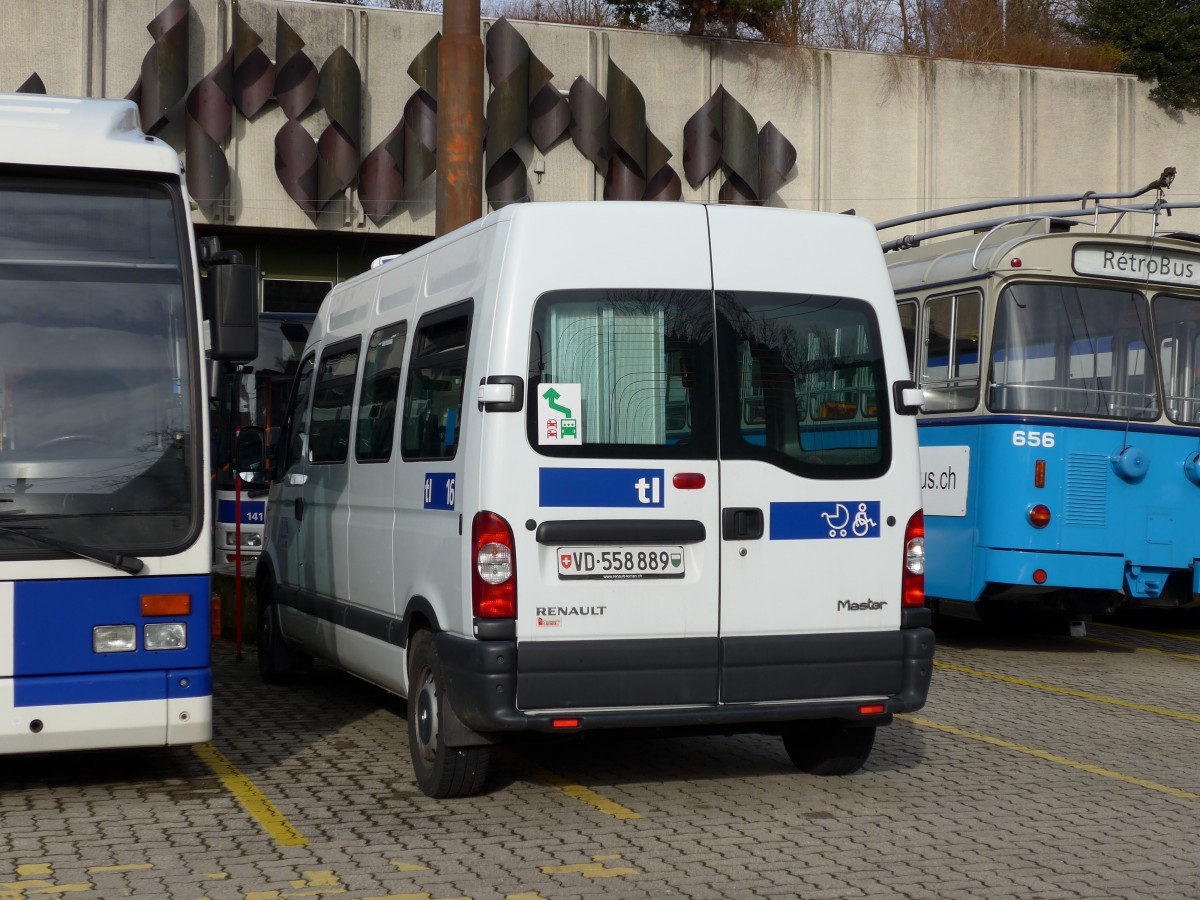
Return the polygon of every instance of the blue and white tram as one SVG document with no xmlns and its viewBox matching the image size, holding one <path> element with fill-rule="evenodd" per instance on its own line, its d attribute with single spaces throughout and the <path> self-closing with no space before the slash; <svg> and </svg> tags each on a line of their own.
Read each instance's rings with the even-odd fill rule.
<svg viewBox="0 0 1200 900">
<path fill-rule="evenodd" d="M 1196 204 L 1166 204 L 1162 196 L 1174 173 L 1169 169 L 1160 180 L 1135 193 L 1011 199 L 989 205 L 1082 203 L 1077 208 L 960 224 L 884 243 L 916 380 L 925 393 L 919 424 L 928 555 L 925 592 L 937 612 L 983 618 L 1050 613 L 1072 621 L 1119 609 L 1192 607 L 1200 604 L 1200 246 L 1197 235 L 1157 231 L 1161 212 Z M 1146 235 L 1118 234 L 1097 227 L 1131 211 L 1153 223 Z M 880 229 L 987 208 L 983 203 L 878 224 Z M 1105 201 L 1128 199 L 1157 190 L 1156 203 L 1117 206 Z"/>
</svg>

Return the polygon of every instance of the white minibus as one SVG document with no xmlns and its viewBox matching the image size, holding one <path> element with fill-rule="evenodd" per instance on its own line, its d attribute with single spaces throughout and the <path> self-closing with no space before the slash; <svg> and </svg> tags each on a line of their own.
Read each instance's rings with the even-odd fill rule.
<svg viewBox="0 0 1200 900">
<path fill-rule="evenodd" d="M 924 705 L 935 647 L 923 594 L 924 554 L 915 415 L 919 403 L 881 250 L 871 224 L 852 216 L 718 205 L 598 202 L 513 204 L 334 288 L 316 317 L 274 453 L 264 548 L 257 569 L 261 673 L 268 682 L 299 674 L 317 656 L 407 699 L 409 740 L 418 784 L 431 797 L 463 796 L 483 788 L 491 746 L 508 733 L 645 727 L 776 733 L 800 770 L 826 774 L 853 773 L 870 754 L 876 727 Z"/>
</svg>

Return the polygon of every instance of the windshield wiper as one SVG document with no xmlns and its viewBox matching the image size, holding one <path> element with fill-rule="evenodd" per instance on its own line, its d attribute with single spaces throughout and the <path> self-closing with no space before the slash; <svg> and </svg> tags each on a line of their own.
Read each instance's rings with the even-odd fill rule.
<svg viewBox="0 0 1200 900">
<path fill-rule="evenodd" d="M 26 538 L 31 541 L 134 575 L 139 574 L 145 567 L 144 562 L 136 557 L 102 551 L 98 549 L 60 540 L 20 527 L 8 525 L 0 525 L 0 532 Z"/>
</svg>

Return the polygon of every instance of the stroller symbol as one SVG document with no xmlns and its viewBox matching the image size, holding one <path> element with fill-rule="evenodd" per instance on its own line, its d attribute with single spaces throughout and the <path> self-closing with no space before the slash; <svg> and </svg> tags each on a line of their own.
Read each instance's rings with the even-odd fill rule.
<svg viewBox="0 0 1200 900">
<path fill-rule="evenodd" d="M 850 513 L 847 507 L 840 503 L 836 503 L 834 512 L 830 513 L 823 512 L 819 515 L 826 520 L 830 537 L 845 537 L 847 533 L 846 528 L 850 521 Z M 865 504 L 861 506 L 859 515 L 864 515 Z M 857 516 L 854 524 L 857 526 Z"/>
</svg>

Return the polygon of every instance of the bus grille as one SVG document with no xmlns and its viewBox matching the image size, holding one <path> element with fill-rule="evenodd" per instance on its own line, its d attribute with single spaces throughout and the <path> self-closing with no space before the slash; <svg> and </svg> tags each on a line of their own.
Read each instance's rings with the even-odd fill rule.
<svg viewBox="0 0 1200 900">
<path fill-rule="evenodd" d="M 1071 526 L 1101 526 L 1105 525 L 1106 494 L 1110 464 L 1108 456 L 1089 454 L 1069 454 L 1067 463 L 1065 523 Z"/>
</svg>

